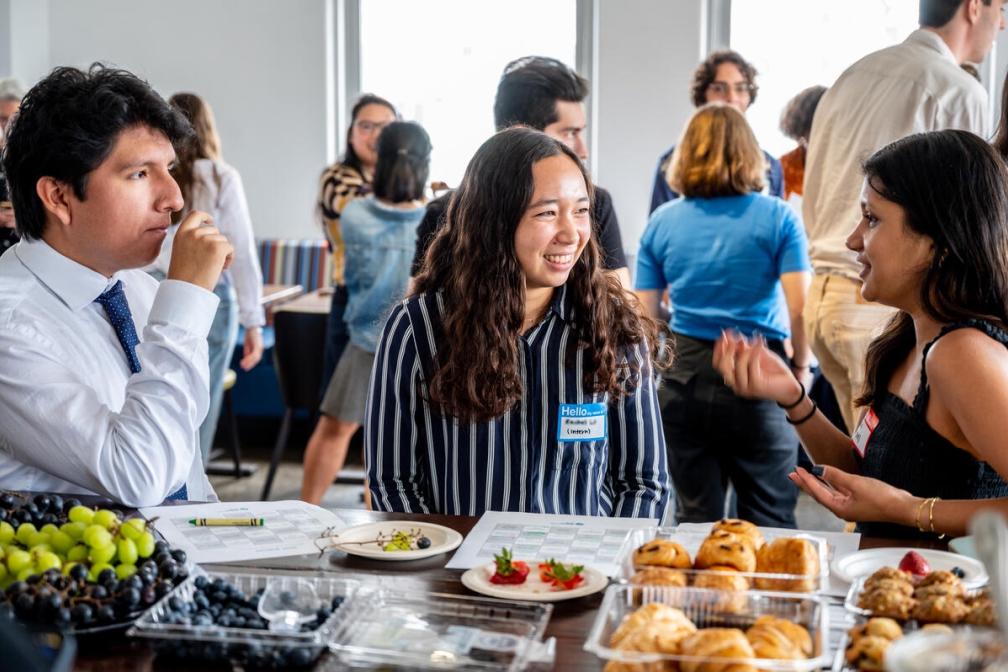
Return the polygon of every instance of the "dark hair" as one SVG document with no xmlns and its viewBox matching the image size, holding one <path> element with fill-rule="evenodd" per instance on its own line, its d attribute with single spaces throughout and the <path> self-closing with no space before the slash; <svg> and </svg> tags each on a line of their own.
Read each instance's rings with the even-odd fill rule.
<svg viewBox="0 0 1008 672">
<path fill-rule="evenodd" d="M 529 56 L 512 61 L 506 65 L 498 85 L 494 105 L 494 116 L 495 126 L 498 131 L 516 125 L 524 125 L 540 131 L 557 120 L 556 105 L 557 100 L 569 102 L 581 102 L 589 95 L 588 81 L 559 60 L 545 57 Z"/>
<path fill-rule="evenodd" d="M 35 192 L 38 180 L 46 176 L 70 185 L 78 199 L 85 200 L 88 175 L 106 159 L 122 131 L 137 126 L 145 126 L 164 134 L 177 151 L 192 138 L 193 132 L 186 120 L 143 81 L 131 73 L 95 63 L 86 72 L 70 67 L 57 67 L 27 93 L 10 127 L 3 159 L 19 234 L 26 239 L 41 238 L 46 221 L 45 208 Z"/>
<path fill-rule="evenodd" d="M 992 148 L 978 136 L 965 131 L 949 130 L 907 136 L 877 151 L 863 164 L 868 186 L 885 199 L 903 207 L 907 228 L 932 240 L 934 252 L 929 266 L 924 272 L 920 290 L 921 307 L 932 319 L 944 324 L 971 318 L 987 318 L 1008 325 L 1008 169 Z M 892 375 L 916 343 L 915 331 L 909 314 L 900 311 L 868 349 L 865 390 L 856 403 L 869 405 L 883 393 Z"/>
<path fill-rule="evenodd" d="M 805 89 L 788 101 L 781 115 L 779 127 L 782 133 L 787 137 L 793 140 L 808 139 L 810 135 L 812 123 L 815 111 L 823 95 L 828 91 L 826 87 L 817 85 Z"/>
<path fill-rule="evenodd" d="M 690 87 L 690 95 L 694 106 L 698 108 L 707 103 L 706 90 L 715 79 L 718 67 L 726 62 L 736 65 L 749 86 L 750 104 L 755 102 L 758 90 L 755 80 L 758 73 L 754 66 L 747 61 L 738 53 L 732 50 L 720 50 L 711 53 L 704 61 L 699 64 L 694 72 Z"/>
<path fill-rule="evenodd" d="M 362 164 L 352 146 L 351 139 L 354 124 L 360 111 L 366 106 L 374 104 L 384 106 L 391 110 L 396 119 L 400 118 L 398 112 L 391 102 L 379 96 L 365 92 L 356 102 L 352 108 L 350 124 L 347 129 L 346 140 L 346 149 L 341 163 L 354 169 L 359 173 L 363 174 Z"/>
<path fill-rule="evenodd" d="M 953 17 L 965 0 L 919 0 L 919 25 L 926 27 L 939 28 L 947 24 Z M 984 5 L 990 6 L 992 0 L 982 0 Z"/>
<path fill-rule="evenodd" d="M 429 136 L 422 126 L 414 122 L 393 122 L 383 129 L 378 141 L 377 160 L 373 182 L 373 191 L 377 198 L 395 203 L 406 202 L 423 198 L 428 177 L 430 153 L 432 149 Z"/>
<path fill-rule="evenodd" d="M 195 181 L 194 162 L 199 159 L 222 160 L 221 145 L 212 110 L 207 102 L 195 94 L 182 92 L 172 95 L 169 100 L 169 104 L 183 115 L 192 127 L 195 134 L 194 141 L 179 150 L 175 167 L 170 171 L 178 184 L 186 206 L 191 206 L 193 187 Z M 185 209 L 172 213 L 172 221 L 177 224 L 182 218 Z"/>
<path fill-rule="evenodd" d="M 534 193 L 533 165 L 552 156 L 566 156 L 581 173 L 590 197 L 594 197 L 592 184 L 577 156 L 566 146 L 540 132 L 516 126 L 497 133 L 478 148 L 448 206 L 443 227 L 432 242 L 416 284 L 416 293 L 442 291 L 444 309 L 443 334 L 438 342 L 438 355 L 429 389 L 431 401 L 458 419 L 482 421 L 497 417 L 514 406 L 525 393 L 520 374 L 520 338 L 525 306 L 524 276 L 514 249 L 515 232 Z M 568 346 L 568 358 L 583 348 L 586 389 L 619 397 L 636 387 L 640 371 L 620 350 L 625 346 L 646 341 L 659 368 L 670 358 L 659 337 L 660 325 L 643 314 L 634 299 L 620 287 L 619 281 L 602 271 L 600 248 L 593 234 L 571 272 L 566 284 L 576 336 Z"/>
</svg>

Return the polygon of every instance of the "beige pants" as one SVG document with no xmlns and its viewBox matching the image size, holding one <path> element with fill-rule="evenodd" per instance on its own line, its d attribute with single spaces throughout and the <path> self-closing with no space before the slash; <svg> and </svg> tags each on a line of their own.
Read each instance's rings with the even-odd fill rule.
<svg viewBox="0 0 1008 672">
<path fill-rule="evenodd" d="M 878 336 L 897 309 L 866 301 L 860 294 L 861 283 L 839 275 L 815 274 L 803 315 L 807 337 L 823 373 L 832 386 L 849 432 L 854 432 L 862 410 L 853 401 L 863 393 L 867 349 L 872 340 Z"/>
</svg>

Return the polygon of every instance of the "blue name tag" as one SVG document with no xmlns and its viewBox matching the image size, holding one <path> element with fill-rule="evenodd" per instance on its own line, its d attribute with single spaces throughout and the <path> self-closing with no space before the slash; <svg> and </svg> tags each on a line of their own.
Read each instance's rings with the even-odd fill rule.
<svg viewBox="0 0 1008 672">
<path fill-rule="evenodd" d="M 607 419 L 608 415 L 606 405 L 601 403 L 592 403 L 588 404 L 561 404 L 559 408 L 557 438 L 559 442 L 592 441 L 606 440 L 607 436 Z"/>
</svg>

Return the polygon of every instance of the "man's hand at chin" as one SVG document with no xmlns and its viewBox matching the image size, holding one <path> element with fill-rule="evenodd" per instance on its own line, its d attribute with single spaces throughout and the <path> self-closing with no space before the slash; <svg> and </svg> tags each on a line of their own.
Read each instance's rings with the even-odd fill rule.
<svg viewBox="0 0 1008 672">
<path fill-rule="evenodd" d="M 212 219 L 206 212 L 193 211 L 182 221 L 175 235 L 167 279 L 181 280 L 201 287 L 212 292 L 219 279 L 221 272 L 230 265 L 233 253 L 233 248 L 225 236 L 213 226 Z"/>
</svg>

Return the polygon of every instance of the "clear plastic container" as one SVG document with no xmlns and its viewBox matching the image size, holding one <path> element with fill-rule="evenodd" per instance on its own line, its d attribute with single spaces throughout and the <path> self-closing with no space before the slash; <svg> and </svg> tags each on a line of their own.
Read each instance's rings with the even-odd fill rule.
<svg viewBox="0 0 1008 672">
<path fill-rule="evenodd" d="M 193 569 L 188 579 L 177 586 L 139 618 L 126 634 L 130 636 L 164 640 L 177 640 L 209 642 L 223 644 L 245 644 L 254 643 L 261 647 L 279 646 L 288 647 L 324 647 L 344 611 L 343 606 L 333 611 L 329 618 L 316 629 L 304 631 L 292 630 L 267 630 L 209 625 L 203 626 L 168 623 L 169 608 L 168 603 L 172 597 L 178 597 L 187 602 L 193 599 L 196 578 L 203 575 L 209 580 L 221 578 L 249 595 L 268 587 L 271 583 L 305 579 L 313 583 L 317 597 L 330 604 L 334 597 L 349 598 L 360 583 L 353 580 L 324 577 L 308 577 L 304 575 L 264 574 L 237 572 L 206 572 L 198 567 Z"/>
<path fill-rule="evenodd" d="M 874 615 L 872 611 L 858 606 L 858 602 L 862 593 L 864 592 L 864 585 L 869 577 L 861 577 L 852 583 L 846 595 L 844 603 L 844 608 L 851 613 L 863 618 L 869 618 Z M 980 589 L 968 590 L 965 591 L 965 596 L 970 597 L 982 594 L 988 591 L 985 587 Z M 894 619 L 899 621 L 904 619 Z"/>
<path fill-rule="evenodd" d="M 829 665 L 828 636 L 828 603 L 826 599 L 803 594 L 755 591 L 736 593 L 728 604 L 725 600 L 725 591 L 701 588 L 682 588 L 651 586 L 614 585 L 608 588 L 583 649 L 605 659 L 631 664 L 642 663 L 711 662 L 752 666 L 761 670 L 801 672 L 810 672 Z M 674 654 L 646 653 L 614 649 L 609 644 L 611 636 L 626 616 L 643 605 L 653 602 L 663 603 L 681 610 L 699 628 L 714 627 L 747 629 L 759 616 L 770 615 L 787 619 L 805 628 L 810 634 L 813 644 L 813 657 L 802 660 L 754 659 L 704 659 Z"/>
<path fill-rule="evenodd" d="M 800 538 L 808 540 L 817 548 L 819 560 L 819 573 L 815 576 L 759 572 L 738 572 L 733 574 L 746 577 L 751 587 L 755 587 L 755 579 L 763 579 L 773 581 L 771 590 L 775 591 L 815 593 L 825 589 L 829 582 L 829 551 L 828 544 L 823 538 L 801 533 L 784 533 L 760 530 L 768 543 L 778 538 Z M 629 534 L 624 546 L 620 563 L 621 572 L 619 578 L 629 580 L 635 572 L 633 561 L 634 551 L 642 545 L 655 539 L 668 539 L 681 544 L 690 555 L 694 559 L 700 547 L 709 534 L 695 531 L 679 531 L 673 527 L 652 527 L 634 530 Z M 697 575 L 724 573 L 719 571 L 694 569 L 675 570 L 685 574 L 691 585 Z"/>
<path fill-rule="evenodd" d="M 539 652 L 542 637 L 552 611 L 552 605 L 435 593 L 395 591 L 378 588 L 361 588 L 343 607 L 341 621 L 329 645 L 341 667 L 424 670 L 429 669 L 478 670 L 522 670 Z"/>
</svg>

